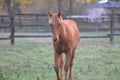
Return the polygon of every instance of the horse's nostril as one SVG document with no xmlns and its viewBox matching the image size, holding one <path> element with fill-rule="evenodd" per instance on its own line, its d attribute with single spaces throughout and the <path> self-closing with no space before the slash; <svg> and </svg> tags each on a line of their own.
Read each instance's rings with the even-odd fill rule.
<svg viewBox="0 0 120 80">
<path fill-rule="evenodd" d="M 56 38 L 54 38 L 53 41 L 56 42 L 59 40 Z"/>
</svg>

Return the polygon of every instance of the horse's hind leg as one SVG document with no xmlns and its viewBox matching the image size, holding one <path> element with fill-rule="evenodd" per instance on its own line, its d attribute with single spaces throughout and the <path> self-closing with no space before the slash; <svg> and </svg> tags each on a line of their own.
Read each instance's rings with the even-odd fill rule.
<svg viewBox="0 0 120 80">
<path fill-rule="evenodd" d="M 54 56 L 55 61 L 54 66 L 55 71 L 57 76 L 57 80 L 60 80 L 59 70 L 60 68 L 60 56 L 62 56 L 58 53 L 55 53 Z"/>
</svg>

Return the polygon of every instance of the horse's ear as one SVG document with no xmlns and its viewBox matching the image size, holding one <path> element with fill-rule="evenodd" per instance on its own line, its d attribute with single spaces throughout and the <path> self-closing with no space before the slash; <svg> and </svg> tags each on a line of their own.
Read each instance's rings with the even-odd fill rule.
<svg viewBox="0 0 120 80">
<path fill-rule="evenodd" d="M 59 11 L 58 16 L 62 21 L 61 13 Z"/>
<path fill-rule="evenodd" d="M 52 14 L 49 10 L 48 12 L 48 16 L 51 17 L 52 15 Z"/>
<path fill-rule="evenodd" d="M 59 19 L 61 17 L 61 13 L 59 11 L 58 15 Z"/>
</svg>

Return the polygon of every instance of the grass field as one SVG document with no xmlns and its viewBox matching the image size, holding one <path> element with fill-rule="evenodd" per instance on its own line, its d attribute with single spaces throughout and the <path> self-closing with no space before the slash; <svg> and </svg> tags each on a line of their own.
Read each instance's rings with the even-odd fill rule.
<svg viewBox="0 0 120 80">
<path fill-rule="evenodd" d="M 21 38 L 17 38 L 14 46 L 11 46 L 9 41 L 0 41 L 0 80 L 56 80 L 56 76 L 53 67 L 54 60 L 53 55 L 53 49 L 51 41 L 51 38 L 39 38 L 35 39 L 31 38 L 27 39 Z M 73 70 L 73 80 L 120 80 L 120 37 L 115 37 L 115 41 L 113 45 L 110 45 L 108 39 L 81 39 L 81 41 L 77 49 L 74 63 Z"/>
</svg>

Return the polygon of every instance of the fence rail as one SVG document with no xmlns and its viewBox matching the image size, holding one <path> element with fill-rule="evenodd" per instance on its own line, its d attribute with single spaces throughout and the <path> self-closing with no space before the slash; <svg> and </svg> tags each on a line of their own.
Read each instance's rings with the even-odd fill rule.
<svg viewBox="0 0 120 80">
<path fill-rule="evenodd" d="M 47 26 L 48 24 L 47 23 L 43 24 L 43 22 L 41 22 L 47 20 L 47 14 L 15 14 L 15 16 L 14 16 L 14 25 L 16 27 L 18 26 L 19 27 L 19 26 L 22 27 L 22 26 L 45 26 L 46 25 Z M 6 27 L 9 26 L 11 22 L 10 17 L 9 15 L 0 15 L 0 27 L 3 27 L 3 26 Z M 41 19 L 41 18 L 43 18 Z M 42 20 L 42 19 L 44 19 Z"/>
<path fill-rule="evenodd" d="M 47 21 L 44 20 L 48 20 L 47 15 L 48 14 L 17 14 L 13 17 L 11 17 L 7 15 L 0 15 L 0 29 L 10 29 L 10 36 L 6 38 L 6 37 L 4 38 L 0 38 L 0 40 L 11 40 L 11 44 L 13 45 L 15 40 L 15 38 L 26 38 L 37 37 L 35 38 L 44 37 L 51 37 L 51 35 L 15 35 L 15 28 L 18 27 L 22 27 L 37 26 L 48 26 L 48 23 L 43 23 Z M 102 36 L 81 36 L 81 38 L 110 38 L 111 36 L 111 34 L 106 34 L 108 35 Z M 120 34 L 112 34 L 114 36 L 119 36 Z"/>
</svg>

